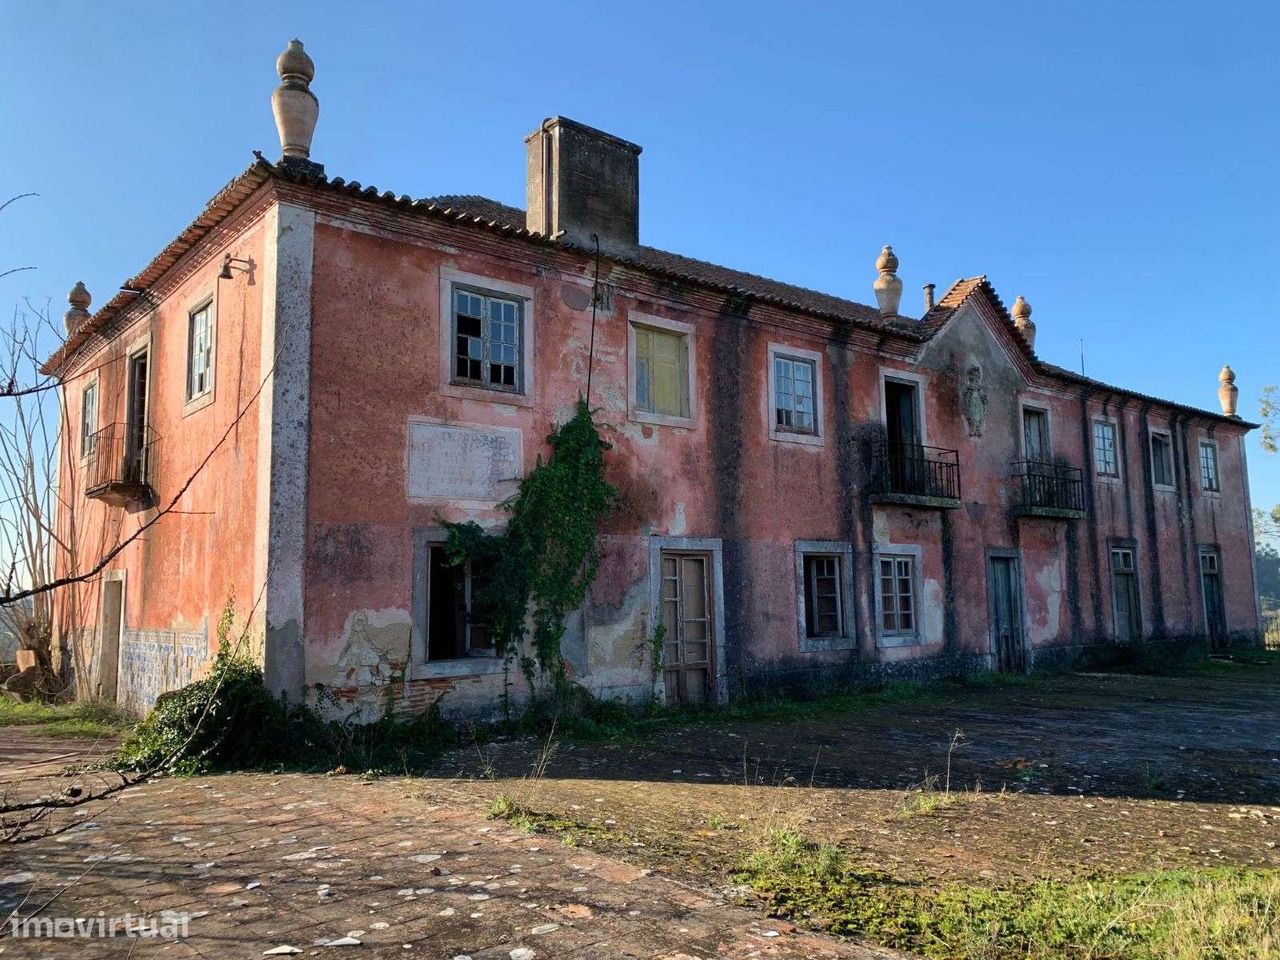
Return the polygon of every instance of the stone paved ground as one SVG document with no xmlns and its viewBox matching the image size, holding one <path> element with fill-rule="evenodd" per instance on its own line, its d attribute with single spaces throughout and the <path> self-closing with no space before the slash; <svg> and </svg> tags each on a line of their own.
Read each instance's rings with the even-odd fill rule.
<svg viewBox="0 0 1280 960">
<path fill-rule="evenodd" d="M 192 914 L 189 938 L 183 941 L 14 939 L 0 932 L 0 958 L 249 958 L 288 944 L 305 956 L 518 959 L 570 958 L 885 958 L 900 955 L 828 939 L 728 904 L 712 893 L 600 855 L 488 821 L 473 808 L 412 800 L 413 780 L 364 781 L 352 776 L 252 775 L 159 781 L 127 790 L 114 802 L 93 807 L 73 830 L 26 845 L 0 847 L 0 917 L 24 900 L 23 912 L 57 894 L 44 916 L 78 917 L 182 911 Z M 0 731 L 0 784 L 21 795 L 49 787 L 51 774 L 77 745 L 35 738 L 11 728 Z M 327 945 L 347 936 L 360 944 Z"/>
</svg>

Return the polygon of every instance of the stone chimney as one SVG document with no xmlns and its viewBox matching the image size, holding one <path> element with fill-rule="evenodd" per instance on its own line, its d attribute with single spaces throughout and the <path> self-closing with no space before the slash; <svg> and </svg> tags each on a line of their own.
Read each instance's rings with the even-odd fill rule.
<svg viewBox="0 0 1280 960">
<path fill-rule="evenodd" d="M 1224 365 L 1219 376 L 1219 385 L 1218 395 L 1223 413 L 1226 417 L 1238 418 L 1237 411 L 1238 389 L 1235 385 L 1236 375 L 1229 365 Z"/>
<path fill-rule="evenodd" d="M 935 305 L 935 293 L 936 285 L 933 283 L 927 283 L 923 285 L 923 301 L 924 313 L 928 313 Z"/>
<path fill-rule="evenodd" d="M 527 136 L 527 229 L 551 237 L 560 237 L 587 247 L 593 246 L 592 234 L 597 235 L 602 248 L 629 248 L 638 245 L 638 159 L 642 147 L 563 117 L 544 120 L 539 129 Z"/>
<path fill-rule="evenodd" d="M 881 315 L 888 316 L 898 315 L 902 291 L 902 281 L 895 275 L 899 262 L 891 246 L 885 245 L 876 261 L 878 276 L 873 285 Z"/>
<path fill-rule="evenodd" d="M 1030 349 L 1034 350 L 1036 334 L 1036 324 L 1031 320 L 1032 308 L 1022 295 L 1018 295 L 1012 308 L 1011 313 L 1015 326 L 1022 335 Z"/>
<path fill-rule="evenodd" d="M 282 162 L 287 166 L 293 166 L 305 172 L 323 172 L 322 166 L 310 161 L 310 150 L 319 110 L 317 98 L 310 89 L 310 83 L 314 76 L 314 63 L 304 49 L 301 41 L 295 39 L 290 41 L 277 60 L 276 66 L 281 82 L 272 95 L 272 106 L 282 150 Z"/>
<path fill-rule="evenodd" d="M 72 335 L 81 324 L 90 317 L 88 308 L 92 301 L 90 294 L 82 281 L 78 281 L 68 294 L 69 308 L 64 315 L 64 324 L 68 336 Z"/>
</svg>

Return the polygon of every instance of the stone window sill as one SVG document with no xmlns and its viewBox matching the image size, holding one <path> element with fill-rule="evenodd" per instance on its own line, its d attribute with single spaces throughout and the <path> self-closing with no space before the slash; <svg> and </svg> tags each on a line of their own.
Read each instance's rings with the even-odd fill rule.
<svg viewBox="0 0 1280 960">
<path fill-rule="evenodd" d="M 438 678 L 484 676 L 498 674 L 504 672 L 505 660 L 497 657 L 475 657 L 413 664 L 410 679 L 414 680 Z"/>
<path fill-rule="evenodd" d="M 848 651 L 856 649 L 856 640 L 852 637 L 844 636 L 814 637 L 800 636 L 799 641 L 799 650 L 803 653 L 810 653 Z"/>
</svg>

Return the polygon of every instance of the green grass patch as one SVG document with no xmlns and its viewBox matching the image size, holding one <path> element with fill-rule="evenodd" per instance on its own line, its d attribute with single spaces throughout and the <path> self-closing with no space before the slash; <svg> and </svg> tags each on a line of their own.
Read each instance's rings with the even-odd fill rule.
<svg viewBox="0 0 1280 960">
<path fill-rule="evenodd" d="M 39 727 L 38 733 L 43 736 L 72 738 L 81 737 L 91 739 L 115 737 L 126 731 L 133 721 L 123 715 L 111 704 L 93 701 L 62 704 L 53 704 L 38 702 L 16 702 L 6 698 L 0 698 L 0 727 L 11 726 Z"/>
<path fill-rule="evenodd" d="M 984 887 L 953 883 L 933 887 L 899 881 L 884 873 L 852 866 L 838 848 L 811 842 L 792 831 L 774 832 L 744 863 L 737 877 L 765 897 L 780 916 L 817 918 L 832 931 L 941 960 L 1247 960 L 1280 956 L 1280 871 L 1239 869 L 1183 870 L 1064 881 L 1048 880 Z"/>
</svg>

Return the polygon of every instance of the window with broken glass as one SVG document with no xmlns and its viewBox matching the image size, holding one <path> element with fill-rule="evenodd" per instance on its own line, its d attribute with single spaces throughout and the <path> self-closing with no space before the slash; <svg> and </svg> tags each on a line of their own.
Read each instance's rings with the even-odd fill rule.
<svg viewBox="0 0 1280 960">
<path fill-rule="evenodd" d="M 879 561 L 881 612 L 881 633 L 886 636 L 902 636 L 915 635 L 917 628 L 914 583 L 914 558 L 910 556 L 881 555 Z"/>
<path fill-rule="evenodd" d="M 836 555 L 806 554 L 803 561 L 805 588 L 805 620 L 806 636 L 810 638 L 834 637 L 843 636 L 843 598 L 841 594 L 841 557 Z"/>
<path fill-rule="evenodd" d="M 776 428 L 781 431 L 809 434 L 816 434 L 815 389 L 815 366 L 812 361 L 775 354 L 774 359 L 774 403 Z"/>
<path fill-rule="evenodd" d="M 455 287 L 453 301 L 454 345 L 454 381 L 500 391 L 517 392 L 522 391 L 521 334 L 521 301 L 496 296 L 468 288 Z"/>
</svg>

